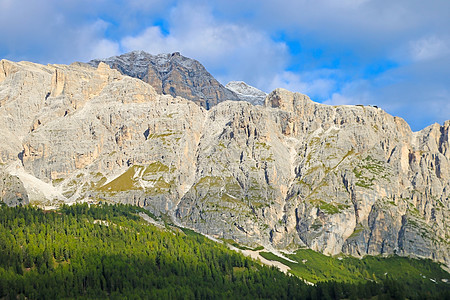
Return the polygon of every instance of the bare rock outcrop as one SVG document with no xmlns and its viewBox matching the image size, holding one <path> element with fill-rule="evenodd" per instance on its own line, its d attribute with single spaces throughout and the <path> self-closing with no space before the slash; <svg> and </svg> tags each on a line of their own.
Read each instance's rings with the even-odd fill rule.
<svg viewBox="0 0 450 300">
<path fill-rule="evenodd" d="M 16 176 L 10 174 L 3 169 L 0 169 L 0 202 L 2 202 L 9 206 L 25 205 L 29 203 L 28 194 L 21 180 Z"/>
<path fill-rule="evenodd" d="M 225 87 L 230 90 L 236 93 L 240 99 L 248 102 L 254 105 L 264 105 L 264 102 L 267 95 L 266 93 L 254 87 L 253 87 L 242 81 L 232 81 L 228 83 L 227 83 Z"/>
<path fill-rule="evenodd" d="M 162 95 L 149 84 L 139 79 L 128 77 L 102 63 L 95 68 L 87 64 L 57 65 L 43 66 L 25 62 L 17 63 L 1 61 L 0 68 L 0 124 L 4 129 L 0 135 L 0 161 L 7 166 L 20 163 L 14 169 L 16 173 L 2 176 L 18 187 L 11 195 L 19 191 L 33 203 L 37 201 L 29 190 L 38 186 L 46 186 L 40 195 L 60 201 L 110 201 L 136 204 L 147 208 L 157 214 L 170 214 L 181 224 L 220 238 L 231 238 L 248 245 L 269 245 L 279 249 L 307 247 L 329 254 L 345 253 L 358 256 L 369 254 L 396 254 L 430 258 L 449 264 L 450 159 L 449 142 L 450 121 L 433 125 L 414 133 L 404 120 L 390 115 L 378 108 L 367 106 L 329 106 L 313 102 L 305 95 L 278 89 L 267 96 L 264 107 L 240 101 L 224 101 L 207 110 L 184 98 Z"/>
<path fill-rule="evenodd" d="M 96 67 L 101 62 L 107 63 L 110 67 L 118 70 L 123 74 L 140 79 L 149 84 L 160 94 L 171 95 L 174 97 L 179 96 L 192 101 L 205 108 L 209 109 L 220 102 L 227 100 L 241 100 L 237 94 L 221 85 L 198 61 L 183 56 L 178 52 L 167 54 L 152 55 L 142 51 L 134 51 L 129 53 L 104 59 L 95 59 L 88 63 Z"/>
</svg>

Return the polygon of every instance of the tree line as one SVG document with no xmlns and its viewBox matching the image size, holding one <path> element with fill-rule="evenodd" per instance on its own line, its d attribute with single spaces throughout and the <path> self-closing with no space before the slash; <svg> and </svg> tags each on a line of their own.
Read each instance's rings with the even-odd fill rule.
<svg viewBox="0 0 450 300">
<path fill-rule="evenodd" d="M 63 298 L 176 299 L 330 299 L 383 297 L 400 299 L 410 295 L 400 283 L 390 278 L 382 282 L 349 283 L 337 282 L 321 282 L 314 286 L 308 285 L 295 276 L 289 276 L 272 267 L 263 266 L 244 256 L 189 230 L 161 229 L 147 223 L 138 216 L 140 212 L 149 213 L 142 208 L 126 205 L 97 205 L 78 204 L 71 206 L 66 206 L 54 211 L 46 211 L 29 206 L 9 207 L 0 204 L 0 299 L 58 299 Z M 426 294 L 414 295 L 440 299 L 450 298 L 448 291 L 431 291 Z"/>
</svg>

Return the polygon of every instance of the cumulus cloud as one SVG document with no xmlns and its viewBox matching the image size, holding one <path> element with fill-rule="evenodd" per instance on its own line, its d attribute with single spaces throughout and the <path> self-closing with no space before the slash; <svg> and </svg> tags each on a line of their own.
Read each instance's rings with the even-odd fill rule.
<svg viewBox="0 0 450 300">
<path fill-rule="evenodd" d="M 410 42 L 410 51 L 412 59 L 417 61 L 433 59 L 448 54 L 450 51 L 449 43 L 445 40 L 434 36 L 423 38 Z"/>
<path fill-rule="evenodd" d="M 93 46 L 89 55 L 89 59 L 94 58 L 105 58 L 113 56 L 121 54 L 120 53 L 119 43 L 115 42 L 106 39 L 102 39 L 100 40 L 95 42 Z"/>
<path fill-rule="evenodd" d="M 284 88 L 288 90 L 301 93 L 306 94 L 316 101 L 326 98 L 335 88 L 337 82 L 325 74 L 330 72 L 327 70 L 323 70 L 321 71 L 313 72 L 313 74 L 306 72 L 301 74 L 288 71 L 281 72 L 277 74 L 273 77 L 271 82 L 269 86 L 269 90 L 272 90 L 276 88 Z"/>
<path fill-rule="evenodd" d="M 410 42 L 430 33 L 440 36 L 448 33 L 448 28 L 450 24 L 450 2 L 445 0 L 424 1 L 418 0 L 399 0 L 395 1 L 383 0 L 347 0 L 343 1 L 325 0 L 310 1 L 306 0 L 284 0 L 276 1 L 264 0 L 260 1 L 254 0 L 247 0 L 244 7 L 240 1 L 229 1 L 219 0 L 220 8 L 227 13 L 227 18 L 245 19 L 268 31 L 277 31 L 282 30 L 289 38 L 303 40 L 307 42 L 304 47 L 317 47 L 342 56 L 350 52 L 353 58 L 366 63 L 371 60 L 382 55 L 386 57 L 396 54 L 398 50 L 405 51 L 404 46 Z M 246 11 L 242 12 L 241 5 Z"/>
<path fill-rule="evenodd" d="M 122 7 L 126 7 L 128 3 L 129 7 L 133 10 L 136 9 L 142 12 L 142 11 L 147 12 L 158 12 L 172 6 L 176 1 L 174 0 L 124 0 L 121 4 Z"/>
<path fill-rule="evenodd" d="M 0 57 L 15 60 L 27 60 L 42 63 L 70 63 L 74 61 L 85 61 L 100 56 L 119 54 L 120 46 L 115 37 L 108 33 L 112 28 L 116 32 L 120 31 L 114 24 L 124 24 L 120 27 L 131 31 L 139 25 L 136 16 L 142 17 L 142 12 L 151 11 L 150 15 L 157 15 L 174 1 L 154 0 L 150 1 L 134 0 L 130 1 L 120 0 L 114 2 L 103 0 L 69 0 L 65 1 L 53 0 L 44 1 L 24 0 L 18 1 L 0 0 L 0 35 L 2 39 L 0 46 Z"/>
<path fill-rule="evenodd" d="M 449 119 L 450 87 L 450 1 L 442 0 L 426 1 L 418 0 L 344 0 L 340 1 L 330 0 L 250 0 L 246 1 L 228 0 L 207 1 L 203 0 L 180 1 L 174 0 L 50 0 L 46 1 L 24 0 L 18 1 L 0 0 L 0 57 L 15 60 L 26 60 L 43 63 L 69 63 L 114 55 L 128 51 L 141 49 L 154 54 L 180 51 L 183 55 L 197 59 L 223 84 L 231 80 L 242 80 L 267 92 L 277 87 L 282 87 L 307 94 L 314 100 L 334 104 L 371 104 L 380 106 L 389 112 L 405 118 L 416 129 L 432 123 Z"/>
<path fill-rule="evenodd" d="M 376 105 L 393 115 L 404 118 L 410 125 L 412 129 L 416 131 L 436 122 L 441 124 L 450 118 L 450 94 L 449 90 L 450 82 L 450 70 L 441 70 L 435 74 L 436 68 L 431 66 L 429 62 L 422 62 L 422 64 L 414 64 L 391 69 L 379 74 L 370 80 L 357 80 L 344 82 L 338 91 L 332 93 L 329 98 L 323 103 L 333 105 L 357 104 L 370 105 Z M 448 61 L 436 60 L 435 64 L 442 63 L 447 66 Z"/>
<path fill-rule="evenodd" d="M 244 80 L 251 84 L 262 86 L 267 86 L 271 80 L 267 75 L 281 71 L 286 67 L 288 54 L 286 45 L 282 42 L 275 42 L 265 33 L 244 24 L 235 24 L 215 19 L 210 9 L 206 6 L 181 5 L 172 9 L 169 18 L 170 27 L 168 34 L 164 34 L 158 26 L 151 26 L 135 36 L 129 36 L 122 39 L 121 43 L 124 49 L 128 51 L 140 49 L 154 54 L 179 51 L 186 56 L 192 57 L 200 61 L 224 83 L 231 80 Z"/>
<path fill-rule="evenodd" d="M 370 105 L 373 100 L 372 90 L 368 86 L 367 82 L 363 81 L 356 81 L 347 83 L 343 86 L 339 92 L 333 92 L 329 98 L 322 103 L 332 105 L 359 105 L 357 104 L 366 105 Z"/>
</svg>

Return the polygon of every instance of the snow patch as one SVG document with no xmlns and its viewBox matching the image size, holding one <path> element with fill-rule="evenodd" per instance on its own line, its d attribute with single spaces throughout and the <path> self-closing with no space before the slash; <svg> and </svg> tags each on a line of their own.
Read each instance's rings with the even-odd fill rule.
<svg viewBox="0 0 450 300">
<path fill-rule="evenodd" d="M 241 81 L 230 81 L 225 87 L 238 95 L 241 100 L 249 102 L 254 105 L 263 105 L 266 97 L 267 95 L 268 94 L 260 90 Z"/>
</svg>

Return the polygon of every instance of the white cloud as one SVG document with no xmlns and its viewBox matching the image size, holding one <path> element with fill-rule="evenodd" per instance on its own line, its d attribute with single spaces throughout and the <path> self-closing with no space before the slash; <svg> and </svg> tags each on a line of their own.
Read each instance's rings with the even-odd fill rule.
<svg viewBox="0 0 450 300">
<path fill-rule="evenodd" d="M 148 11 L 158 11 L 163 9 L 173 4 L 174 0 L 126 0 L 127 4 L 129 4 L 130 8 L 134 9 L 138 9 L 139 11 L 143 11 L 147 12 Z"/>
<path fill-rule="evenodd" d="M 410 42 L 410 51 L 412 59 L 417 61 L 433 59 L 448 54 L 450 51 L 449 43 L 443 39 L 439 38 L 435 36 L 424 38 Z"/>
<path fill-rule="evenodd" d="M 356 80 L 354 81 L 347 82 L 340 87 L 339 91 L 333 92 L 329 98 L 323 102 L 324 104 L 335 105 L 356 105 L 358 104 L 367 105 L 371 104 L 376 105 L 381 105 L 381 103 L 377 102 L 373 92 L 374 88 L 371 83 L 366 80 Z"/>
<path fill-rule="evenodd" d="M 450 92 L 448 88 L 450 85 L 450 70 L 441 71 L 435 74 L 436 68 L 429 63 L 421 62 L 428 67 L 424 67 L 419 63 L 407 66 L 403 66 L 383 72 L 371 80 L 356 80 L 343 83 L 339 90 L 331 94 L 328 100 L 322 102 L 331 105 L 359 104 L 368 105 L 376 105 L 393 115 L 402 117 L 408 122 L 413 130 L 420 130 L 429 125 L 436 122 L 441 124 L 446 120 L 450 119 Z M 433 63 L 447 65 L 449 61 L 443 60 L 437 60 Z"/>
<path fill-rule="evenodd" d="M 198 60 L 221 81 L 225 83 L 230 80 L 244 80 L 263 89 L 270 83 L 269 74 L 281 71 L 286 67 L 288 55 L 286 45 L 281 42 L 275 42 L 266 34 L 262 31 L 256 30 L 246 25 L 216 20 L 208 7 L 203 6 L 181 5 L 172 9 L 169 19 L 170 23 L 169 34 L 165 36 L 158 27 L 152 26 L 135 36 L 129 36 L 122 39 L 121 44 L 126 51 L 137 50 L 144 50 L 154 54 L 179 51 L 184 55 Z"/>
<path fill-rule="evenodd" d="M 90 58 L 106 58 L 120 54 L 119 44 L 116 42 L 111 41 L 106 39 L 102 39 L 98 41 L 93 44 L 90 54 Z"/>
<path fill-rule="evenodd" d="M 449 119 L 450 75 L 450 1 L 391 0 L 281 0 L 215 1 L 193 0 L 186 2 L 171 0 L 72 0 L 22 1 L 0 0 L 0 58 L 48 63 L 67 63 L 114 55 L 126 51 L 140 49 L 153 53 L 180 51 L 184 55 L 198 60 L 222 83 L 232 80 L 242 80 L 267 92 L 276 87 L 282 87 L 310 95 L 313 100 L 327 99 L 329 104 L 374 104 L 403 117 L 417 129 L 429 123 Z M 298 47 L 291 52 L 287 45 L 293 41 Z"/>
<path fill-rule="evenodd" d="M 324 98 L 328 96 L 332 91 L 335 87 L 336 83 L 334 80 L 327 78 L 327 76 L 321 76 L 320 72 L 316 72 L 315 76 L 311 76 L 311 74 L 301 74 L 288 71 L 284 71 L 274 76 L 269 86 L 271 91 L 277 88 L 284 88 L 291 91 L 295 92 L 299 92 L 310 96 L 314 101 L 316 97 L 320 98 Z"/>
<path fill-rule="evenodd" d="M 101 19 L 94 20 L 95 21 L 73 29 L 67 29 L 66 36 L 59 36 L 59 43 L 55 44 L 52 50 L 60 52 L 57 58 L 61 61 L 88 61 L 94 58 L 101 57 L 108 57 L 114 55 L 120 54 L 120 50 L 119 43 L 118 43 L 102 37 L 110 24 Z"/>
<path fill-rule="evenodd" d="M 140 34 L 137 36 L 130 36 L 126 37 L 121 40 L 121 44 L 125 50 L 125 51 L 142 50 L 155 54 L 161 53 L 172 52 L 176 46 L 177 41 L 172 37 L 165 37 L 162 33 L 160 27 L 156 26 L 153 26 L 146 29 Z"/>
<path fill-rule="evenodd" d="M 100 0 L 68 0 L 64 1 L 54 0 L 39 1 L 31 0 L 12 1 L 8 0 L 0 0 L 0 36 L 2 40 L 0 47 L 0 57 L 15 60 L 27 60 L 42 63 L 70 63 L 74 61 L 83 61 L 106 55 L 119 54 L 119 46 L 117 36 L 123 30 L 133 30 L 141 25 L 144 13 L 148 16 L 160 15 L 163 10 L 174 1 L 156 0 L 133 0 L 129 1 L 123 0 L 114 1 Z M 113 34 L 107 32 L 113 23 Z"/>
<path fill-rule="evenodd" d="M 346 96 L 343 95 L 339 93 L 333 93 L 331 96 L 331 98 L 323 102 L 324 104 L 333 105 L 355 105 L 359 103 L 358 101 L 357 101 L 353 98 Z"/>
<path fill-rule="evenodd" d="M 267 92 L 279 87 L 307 94 L 314 100 L 326 99 L 325 103 L 334 105 L 345 104 L 376 105 L 395 115 L 403 117 L 417 130 L 435 121 L 440 122 L 450 118 L 447 111 L 449 99 L 449 57 L 448 48 L 450 44 L 446 39 L 449 22 L 445 12 L 448 4 L 442 2 L 424 3 L 420 1 L 342 1 L 322 0 L 311 2 L 302 1 L 252 1 L 245 3 L 246 12 L 241 11 L 242 3 L 238 1 L 227 1 L 217 6 L 179 5 L 172 9 L 168 17 L 169 33 L 164 35 L 159 27 L 151 26 L 135 35 L 129 36 L 121 40 L 122 48 L 129 50 L 141 49 L 153 53 L 180 51 L 184 55 L 197 59 L 224 84 L 229 80 L 243 80 Z M 318 47 L 325 52 L 309 60 L 295 61 L 300 71 L 288 71 L 287 67 L 293 59 L 283 41 L 275 43 L 270 37 L 270 33 L 281 29 L 293 39 L 299 39 L 301 48 Z M 364 63 L 376 64 L 380 60 L 392 60 L 397 65 L 367 76 Z M 331 64 L 334 69 L 316 68 L 320 61 L 329 57 L 338 59 L 337 65 Z M 213 13 L 212 6 L 222 11 L 220 17 Z M 348 59 L 343 64 L 340 59 Z"/>
<path fill-rule="evenodd" d="M 385 57 L 395 53 L 399 47 L 403 52 L 405 44 L 424 35 L 433 34 L 438 36 L 448 34 L 448 29 L 450 25 L 450 1 L 444 0 L 423 1 L 419 0 L 398 0 L 394 1 L 386 0 L 347 0 L 343 1 L 327 0 L 282 0 L 278 1 L 264 0 L 253 0 L 245 1 L 245 12 L 241 12 L 242 1 L 229 1 L 219 0 L 221 9 L 227 13 L 227 17 L 242 20 L 250 18 L 247 22 L 255 23 L 260 28 L 269 31 L 277 31 L 281 30 L 291 39 L 303 39 L 321 49 L 331 51 L 336 55 L 345 55 L 348 51 L 357 59 L 367 61 L 381 56 Z"/>
</svg>

